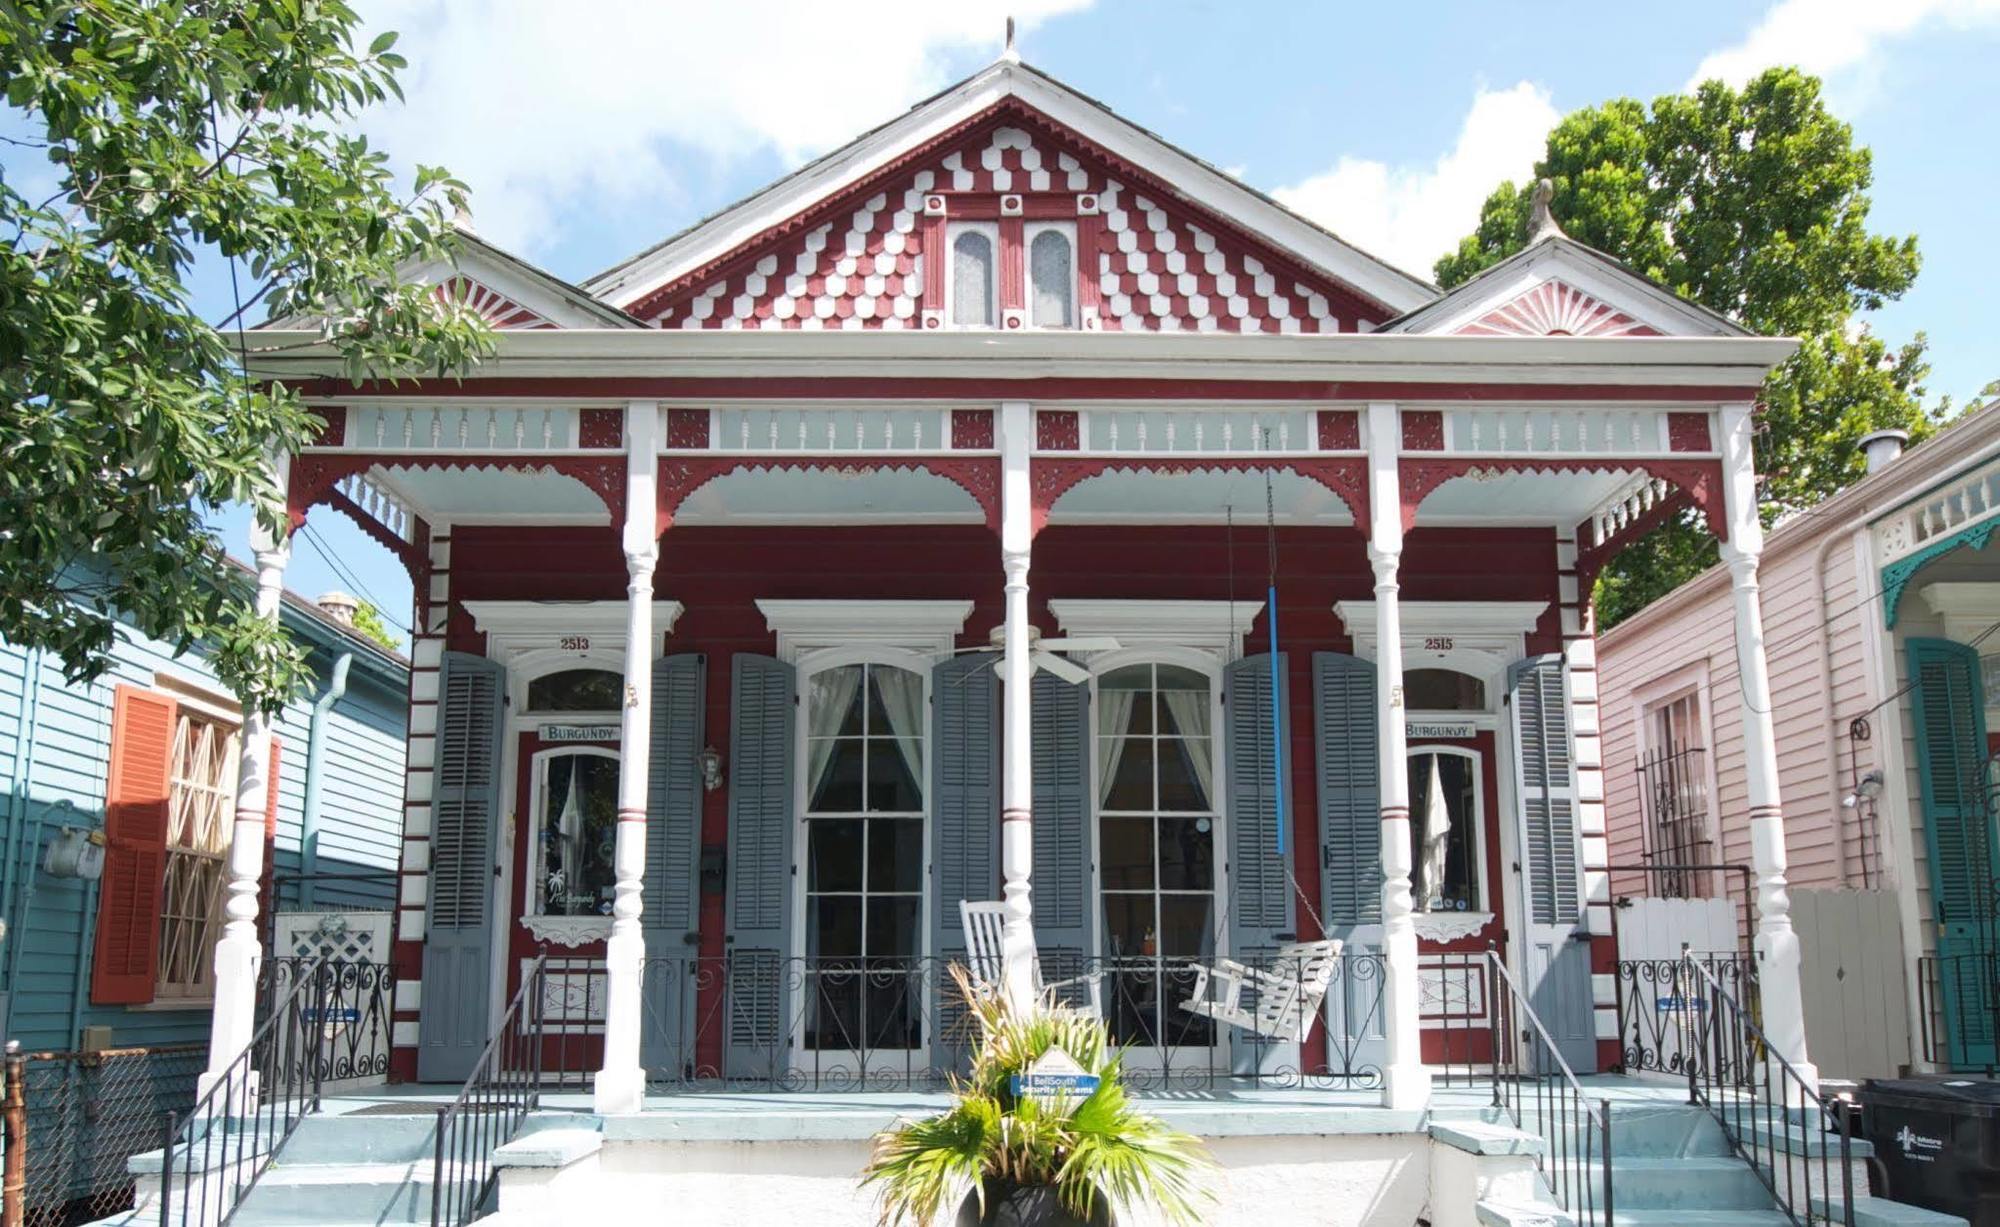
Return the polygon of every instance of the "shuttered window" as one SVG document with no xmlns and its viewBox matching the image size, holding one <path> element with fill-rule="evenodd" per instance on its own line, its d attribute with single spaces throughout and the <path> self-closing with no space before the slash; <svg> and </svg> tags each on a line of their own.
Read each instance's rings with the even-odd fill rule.
<svg viewBox="0 0 2000 1227">
<path fill-rule="evenodd" d="M 224 922 L 222 909 L 227 859 L 233 828 L 240 731 L 233 725 L 192 712 L 184 706 L 177 709 L 174 726 L 164 882 L 161 898 L 159 955 L 155 995 L 157 999 L 202 999 L 212 995 L 212 953 Z M 275 816 L 276 773 L 267 787 L 267 826 Z"/>
</svg>

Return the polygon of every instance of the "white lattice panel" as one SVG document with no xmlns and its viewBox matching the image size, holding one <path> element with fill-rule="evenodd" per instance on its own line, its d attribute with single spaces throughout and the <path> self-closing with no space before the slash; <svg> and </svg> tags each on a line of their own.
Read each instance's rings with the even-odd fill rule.
<svg viewBox="0 0 2000 1227">
<path fill-rule="evenodd" d="M 393 913 L 386 911 L 279 912 L 275 918 L 276 941 L 272 953 L 278 957 L 312 958 L 318 957 L 348 962 L 389 963 L 393 948 Z"/>
</svg>

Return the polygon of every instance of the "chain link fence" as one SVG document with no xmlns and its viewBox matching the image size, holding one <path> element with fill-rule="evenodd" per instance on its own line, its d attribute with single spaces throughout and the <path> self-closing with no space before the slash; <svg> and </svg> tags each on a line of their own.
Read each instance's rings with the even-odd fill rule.
<svg viewBox="0 0 2000 1227">
<path fill-rule="evenodd" d="M 130 1156 L 161 1147 L 166 1112 L 185 1112 L 194 1104 L 197 1079 L 207 1063 L 205 1045 L 180 1045 L 83 1052 L 42 1052 L 26 1054 L 23 1078 L 27 1119 L 26 1142 L 25 1227 L 68 1227 L 111 1215 L 132 1206 L 133 1181 L 126 1168 Z M 20 1140 L 9 1136 L 10 1148 Z"/>
</svg>

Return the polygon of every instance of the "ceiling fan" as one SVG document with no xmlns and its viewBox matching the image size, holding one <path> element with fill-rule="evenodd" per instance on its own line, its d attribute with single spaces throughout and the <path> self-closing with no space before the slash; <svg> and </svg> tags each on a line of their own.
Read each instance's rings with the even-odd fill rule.
<svg viewBox="0 0 2000 1227">
<path fill-rule="evenodd" d="M 1084 683 L 1090 675 L 1088 670 L 1064 658 L 1057 653 L 1117 651 L 1121 646 L 1119 641 L 1108 636 L 1043 638 L 1039 629 L 1031 625 L 1029 629 L 1030 664 L 1033 668 L 1042 669 L 1072 685 Z M 996 625 L 989 634 L 990 643 L 986 646 L 958 649 L 958 653 L 989 653 L 997 655 L 1003 651 L 1004 627 Z M 1003 673 L 1004 660 L 996 659 L 993 666 L 995 673 Z"/>
</svg>

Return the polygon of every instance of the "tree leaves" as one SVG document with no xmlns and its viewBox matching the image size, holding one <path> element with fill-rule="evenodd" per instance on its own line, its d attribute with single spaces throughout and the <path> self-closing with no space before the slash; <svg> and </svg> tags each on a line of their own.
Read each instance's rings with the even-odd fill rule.
<svg viewBox="0 0 2000 1227">
<path fill-rule="evenodd" d="M 1925 413 L 1923 336 L 1895 350 L 1853 323 L 1855 315 L 1899 298 L 1921 267 L 1915 238 L 1874 235 L 1867 230 L 1872 156 L 1823 105 L 1818 79 L 1784 67 L 1767 71 L 1737 91 L 1716 80 L 1646 105 L 1622 98 L 1569 114 L 1554 129 L 1535 172 L 1553 183 L 1552 211 L 1571 237 L 1612 254 L 1643 274 L 1761 334 L 1803 337 L 1803 348 L 1765 382 L 1759 439 L 1762 509 L 1767 523 L 1810 507 L 1863 474 L 1857 440 L 1871 431 L 1900 427 L 1921 440 L 1949 408 Z M 1715 545 L 1700 525 L 1685 521 L 1664 525 L 1611 561 L 1594 594 L 1601 626 L 1609 626 L 1715 562 Z M 1530 192 L 1506 182 L 1487 197 L 1477 229 L 1435 265 L 1439 283 L 1454 287 L 1524 247 Z"/>
<path fill-rule="evenodd" d="M 268 532 L 287 528 L 271 457 L 299 447 L 314 420 L 289 387 L 246 384 L 240 360 L 258 341 L 242 330 L 254 309 L 293 319 L 331 318 L 325 329 L 354 373 L 455 372 L 490 344 L 484 323 L 404 276 L 418 262 L 449 258 L 450 213 L 464 204 L 465 185 L 431 167 L 412 190 L 399 187 L 385 155 L 339 130 L 394 90 L 393 34 L 355 52 L 356 14 L 341 1 L 227 0 L 196 6 L 101 0 L 88 4 L 12 1 L 0 7 L 0 71 L 10 103 L 45 137 L 45 168 L 0 170 L 0 224 L 12 238 L 0 254 L 0 379 L 9 407 L 0 427 L 0 636 L 57 654 L 72 681 L 102 673 L 122 616 L 144 633 L 181 646 L 201 645 L 245 702 L 271 707 L 295 691 L 303 671 L 298 649 L 252 609 L 250 580 L 205 527 L 206 514 L 224 502 L 250 502 Z M 199 258 L 233 259 L 242 303 L 219 327 L 196 316 L 186 282 Z"/>
</svg>

